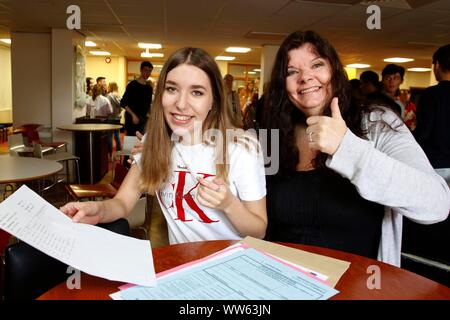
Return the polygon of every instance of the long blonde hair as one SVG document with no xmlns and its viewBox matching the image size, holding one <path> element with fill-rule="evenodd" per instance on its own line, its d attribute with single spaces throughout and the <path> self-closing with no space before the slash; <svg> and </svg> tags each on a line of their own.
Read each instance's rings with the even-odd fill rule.
<svg viewBox="0 0 450 320">
<path fill-rule="evenodd" d="M 226 113 L 224 92 L 222 79 L 220 71 L 214 59 L 203 49 L 187 47 L 178 50 L 171 55 L 161 71 L 155 94 L 155 98 L 151 110 L 146 129 L 147 135 L 144 145 L 142 157 L 142 174 L 141 185 L 144 190 L 151 194 L 155 194 L 156 190 L 166 183 L 168 183 L 170 177 L 172 162 L 171 156 L 174 143 L 171 139 L 172 131 L 165 121 L 162 101 L 167 75 L 172 70 L 178 66 L 184 64 L 191 65 L 197 67 L 205 72 L 210 80 L 213 97 L 213 104 L 203 124 L 202 129 L 203 134 L 207 129 L 215 129 L 220 131 L 225 140 L 227 128 L 233 128 L 228 119 Z M 216 176 L 228 181 L 228 173 L 229 169 L 225 159 L 227 152 L 227 143 L 215 144 L 216 150 Z"/>
<path fill-rule="evenodd" d="M 109 82 L 108 87 L 108 93 L 118 92 L 119 91 L 118 86 L 116 82 Z"/>
</svg>

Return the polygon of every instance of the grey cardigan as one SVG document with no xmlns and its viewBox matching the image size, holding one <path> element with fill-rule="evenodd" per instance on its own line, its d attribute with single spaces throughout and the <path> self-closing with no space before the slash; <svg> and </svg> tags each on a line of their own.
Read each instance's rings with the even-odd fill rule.
<svg viewBox="0 0 450 320">
<path fill-rule="evenodd" d="M 435 173 L 426 156 L 404 123 L 391 111 L 385 109 L 384 113 L 380 111 L 373 111 L 362 120 L 363 128 L 368 129 L 368 140 L 361 139 L 348 130 L 334 155 L 327 157 L 326 166 L 350 180 L 356 187 L 360 195 L 365 199 L 381 204 L 385 206 L 381 238 L 378 253 L 378 260 L 400 267 L 400 261 L 402 234 L 402 215 L 420 224 L 431 224 L 445 220 L 449 214 L 450 206 L 450 190 L 445 180 Z M 382 123 L 381 119 L 397 129 L 393 130 Z"/>
</svg>

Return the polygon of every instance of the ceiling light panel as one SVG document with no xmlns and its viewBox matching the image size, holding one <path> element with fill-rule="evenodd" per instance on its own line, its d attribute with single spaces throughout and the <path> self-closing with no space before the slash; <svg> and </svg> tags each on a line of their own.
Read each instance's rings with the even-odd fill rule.
<svg viewBox="0 0 450 320">
<path fill-rule="evenodd" d="M 246 47 L 228 47 L 227 49 L 226 47 L 226 52 L 237 53 L 247 53 L 252 50 L 251 49 Z"/>
</svg>

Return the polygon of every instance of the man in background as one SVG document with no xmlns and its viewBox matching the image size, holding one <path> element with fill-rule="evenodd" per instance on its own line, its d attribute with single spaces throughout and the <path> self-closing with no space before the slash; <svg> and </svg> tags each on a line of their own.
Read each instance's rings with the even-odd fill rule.
<svg viewBox="0 0 450 320">
<path fill-rule="evenodd" d="M 399 65 L 391 64 L 387 64 L 382 71 L 382 93 L 384 94 L 398 105 L 398 107 L 394 106 L 399 115 L 403 120 L 405 109 L 405 107 L 398 98 L 400 93 L 399 88 L 402 83 L 404 79 L 405 69 Z"/>
<path fill-rule="evenodd" d="M 127 86 L 121 101 L 121 107 L 125 109 L 125 124 L 124 128 L 126 132 L 126 135 L 135 136 L 137 131 L 144 133 L 146 124 L 150 110 L 152 100 L 153 90 L 151 84 L 148 80 L 153 69 L 153 65 L 148 61 L 141 62 L 140 73 L 140 77 L 130 82 Z"/>
<path fill-rule="evenodd" d="M 232 89 L 234 77 L 230 74 L 226 74 L 223 79 L 224 83 L 225 94 L 226 98 L 227 114 L 231 122 L 234 126 L 238 128 L 242 128 L 243 124 L 243 117 L 238 94 L 234 91 Z"/>
<path fill-rule="evenodd" d="M 360 89 L 362 94 L 365 98 L 368 103 L 376 105 L 382 105 L 387 107 L 394 111 L 400 118 L 401 114 L 401 108 L 393 98 L 389 95 L 380 91 L 383 86 L 379 81 L 379 77 L 377 73 L 370 70 L 368 70 L 363 72 L 360 76 L 360 82 L 361 80 Z"/>
<path fill-rule="evenodd" d="M 425 152 L 431 164 L 436 170 L 440 174 L 449 182 L 450 180 L 450 77 L 450 43 L 436 50 L 432 57 L 433 71 L 438 84 L 427 88 L 421 96 L 417 108 L 416 118 L 417 124 L 414 134 L 417 141 L 421 146 Z"/>
<path fill-rule="evenodd" d="M 107 90 L 107 86 L 106 79 L 105 77 L 98 77 L 96 80 L 97 85 L 100 85 L 102 88 L 102 95 L 106 97 L 108 92 Z"/>
</svg>

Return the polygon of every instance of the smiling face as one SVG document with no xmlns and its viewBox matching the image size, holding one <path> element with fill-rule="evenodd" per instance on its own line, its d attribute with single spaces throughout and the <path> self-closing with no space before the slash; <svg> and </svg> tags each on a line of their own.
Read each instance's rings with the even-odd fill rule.
<svg viewBox="0 0 450 320">
<path fill-rule="evenodd" d="M 307 117 L 315 115 L 322 115 L 324 110 L 329 104 L 331 100 L 332 90 L 331 82 L 332 74 L 330 64 L 327 59 L 320 57 L 315 51 L 313 46 L 307 43 L 299 47 L 288 52 L 288 63 L 286 81 L 286 87 L 288 96 L 291 102 L 304 113 Z"/>
<path fill-rule="evenodd" d="M 188 141 L 192 141 L 194 130 L 194 121 L 203 124 L 213 104 L 213 95 L 210 81 L 206 73 L 199 68 L 192 65 L 185 64 L 181 64 L 170 71 L 167 76 L 162 97 L 162 104 L 164 111 L 164 118 L 171 129 L 176 135 L 188 138 Z"/>
</svg>

